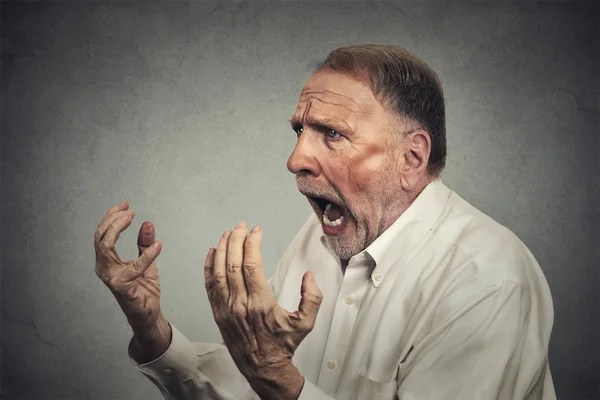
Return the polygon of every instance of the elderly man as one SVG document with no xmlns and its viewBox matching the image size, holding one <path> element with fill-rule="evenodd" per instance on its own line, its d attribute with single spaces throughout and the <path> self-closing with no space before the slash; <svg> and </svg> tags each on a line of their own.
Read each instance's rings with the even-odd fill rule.
<svg viewBox="0 0 600 400">
<path fill-rule="evenodd" d="M 366 45 L 336 49 L 306 83 L 290 123 L 298 139 L 287 165 L 314 211 L 284 254 L 271 279 L 266 278 L 260 254 L 261 229 L 241 222 L 231 231 L 226 231 L 205 259 L 205 283 L 214 316 L 225 345 L 192 343 L 160 314 L 160 292 L 156 260 L 161 248 L 150 221 L 141 226 L 138 239 L 140 258 L 123 263 L 114 249 L 117 236 L 132 223 L 133 213 L 126 203 L 110 209 L 95 232 L 96 272 L 112 291 L 135 332 L 128 352 L 138 367 L 168 399 L 403 399 L 555 399 L 555 395 L 546 355 L 553 321 L 553 307 L 548 285 L 533 255 L 513 233 L 470 205 L 440 181 L 446 155 L 444 99 L 438 77 L 425 63 L 398 46 Z"/>
</svg>

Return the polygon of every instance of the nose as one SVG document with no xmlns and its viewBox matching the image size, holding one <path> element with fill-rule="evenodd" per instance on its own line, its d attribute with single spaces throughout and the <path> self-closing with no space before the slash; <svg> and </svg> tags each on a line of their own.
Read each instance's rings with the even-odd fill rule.
<svg viewBox="0 0 600 400">
<path fill-rule="evenodd" d="M 298 176 L 303 175 L 309 175 L 318 176 L 321 171 L 319 163 L 316 156 L 317 150 L 309 132 L 305 132 L 300 135 L 298 139 L 295 147 L 287 162 L 287 167 L 290 172 Z"/>
</svg>

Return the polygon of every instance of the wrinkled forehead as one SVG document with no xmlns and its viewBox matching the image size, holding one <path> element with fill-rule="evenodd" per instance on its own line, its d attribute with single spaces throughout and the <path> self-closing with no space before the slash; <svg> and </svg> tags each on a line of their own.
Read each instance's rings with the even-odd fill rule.
<svg viewBox="0 0 600 400">
<path fill-rule="evenodd" d="M 343 74 L 330 70 L 319 70 L 312 75 L 307 81 L 302 90 L 298 104 L 293 117 L 298 118 L 310 110 L 328 113 L 332 112 L 342 114 L 348 117 L 373 114 L 382 107 L 375 97 L 368 84 L 355 79 L 349 75 Z"/>
</svg>

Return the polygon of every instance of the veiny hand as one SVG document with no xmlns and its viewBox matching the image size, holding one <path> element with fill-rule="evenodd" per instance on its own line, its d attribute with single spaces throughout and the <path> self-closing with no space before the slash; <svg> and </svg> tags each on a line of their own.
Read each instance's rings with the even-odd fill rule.
<svg viewBox="0 0 600 400">
<path fill-rule="evenodd" d="M 158 357 L 170 345 L 171 330 L 170 326 L 160 312 L 160 287 L 159 276 L 155 261 L 161 250 L 161 243 L 155 240 L 155 233 L 153 223 L 146 221 L 140 228 L 137 241 L 139 256 L 135 261 L 122 261 L 116 250 L 115 245 L 120 233 L 124 231 L 131 223 L 134 215 L 133 210 L 129 210 L 129 205 L 126 203 L 110 208 L 96 229 L 94 240 L 96 259 L 95 271 L 97 275 L 112 292 L 125 315 L 132 328 L 139 347 L 146 346 L 146 358 L 152 359 Z"/>
<path fill-rule="evenodd" d="M 314 281 L 312 272 L 308 272 L 304 275 L 301 288 L 301 300 L 297 311 L 289 312 L 279 305 L 269 288 L 262 261 L 260 249 L 262 230 L 257 226 L 247 236 L 247 225 L 242 222 L 232 231 L 226 231 L 220 240 L 216 249 L 210 249 L 205 262 L 205 284 L 214 317 L 227 347 L 238 368 L 246 378 L 256 393 L 263 399 L 297 399 L 303 387 L 304 379 L 292 363 L 292 357 L 299 344 L 313 328 L 322 299 L 322 293 Z"/>
</svg>

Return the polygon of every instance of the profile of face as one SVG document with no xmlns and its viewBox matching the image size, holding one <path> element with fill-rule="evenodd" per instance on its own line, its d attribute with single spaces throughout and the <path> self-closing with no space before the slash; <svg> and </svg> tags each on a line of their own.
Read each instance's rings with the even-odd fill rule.
<svg viewBox="0 0 600 400">
<path fill-rule="evenodd" d="M 403 198 L 400 173 L 403 166 L 402 145 L 392 139 L 392 135 L 403 130 L 403 126 L 393 125 L 394 115 L 377 100 L 368 84 L 330 69 L 320 69 L 310 77 L 303 88 L 298 105 L 290 121 L 291 125 L 297 136 L 297 142 L 287 164 L 289 171 L 295 174 L 299 191 L 305 195 L 321 222 L 327 245 L 340 259 L 347 260 L 363 250 L 391 225 L 401 212 L 400 208 Z"/>
</svg>

